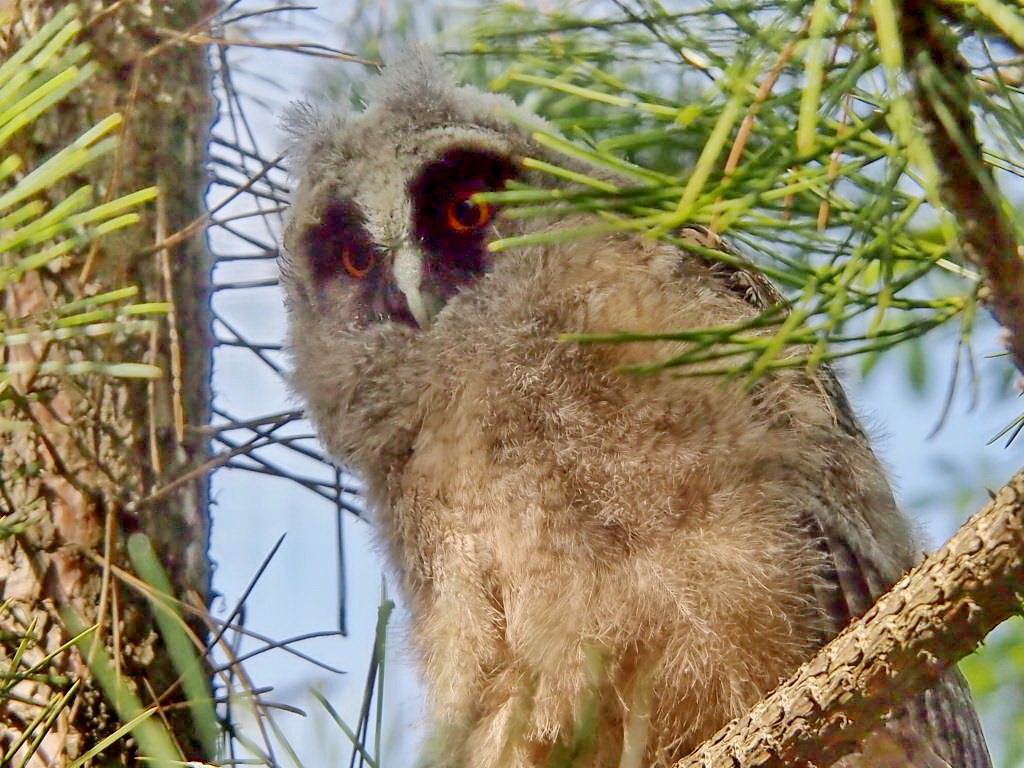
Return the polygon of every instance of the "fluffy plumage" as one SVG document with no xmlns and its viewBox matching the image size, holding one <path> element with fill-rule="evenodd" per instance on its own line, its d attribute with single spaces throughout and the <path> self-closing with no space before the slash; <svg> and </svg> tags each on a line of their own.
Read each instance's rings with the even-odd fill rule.
<svg viewBox="0 0 1024 768">
<path fill-rule="evenodd" d="M 418 223 L 473 171 L 444 160 L 453 151 L 504 158 L 515 169 L 522 154 L 542 155 L 524 126 L 540 124 L 505 99 L 455 85 L 437 63 L 415 56 L 383 79 L 365 112 L 348 116 L 301 107 L 290 119 L 296 192 L 282 270 L 289 308 L 293 382 L 331 455 L 364 477 L 368 500 L 407 597 L 436 729 L 431 748 L 436 765 L 481 768 L 541 766 L 558 756 L 576 755 L 577 766 L 671 765 L 730 718 L 743 712 L 914 564 L 919 552 L 881 469 L 831 372 L 776 371 L 750 388 L 702 378 L 621 376 L 615 367 L 679 351 L 673 344 L 575 346 L 555 340 L 560 331 L 654 330 L 728 324 L 753 316 L 774 293 L 758 277 L 625 233 L 518 250 L 454 272 Z M 989 766 L 984 743 L 964 685 L 956 672 L 898 714 L 845 766 Z M 565 222 L 509 222 L 498 216 L 473 231 L 487 238 Z M 709 247 L 724 248 L 713 236 L 692 227 L 686 234 Z M 452 180 L 420 193 L 425 172 Z M 332 267 L 331 253 L 359 267 Z"/>
</svg>

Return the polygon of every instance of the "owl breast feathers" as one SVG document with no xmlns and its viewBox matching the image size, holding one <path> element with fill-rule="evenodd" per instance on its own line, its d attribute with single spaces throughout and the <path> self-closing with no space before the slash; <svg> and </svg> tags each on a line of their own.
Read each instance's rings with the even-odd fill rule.
<svg viewBox="0 0 1024 768">
<path fill-rule="evenodd" d="M 755 316 L 775 292 L 755 275 L 630 233 L 564 238 L 494 256 L 486 247 L 495 237 L 586 225 L 588 220 L 514 220 L 473 196 L 517 180 L 543 184 L 523 167 L 523 155 L 544 155 L 529 133 L 545 127 L 504 99 L 455 85 L 436 63 L 416 55 L 383 77 L 367 110 L 351 116 L 299 106 L 289 118 L 297 186 L 281 270 L 289 308 L 293 382 L 331 455 L 363 476 L 382 539 L 403 585 L 432 713 L 429 760 L 447 768 L 520 768 L 553 764 L 671 766 L 731 718 L 742 713 L 872 602 L 918 557 L 918 547 L 841 389 L 828 371 L 779 370 L 746 387 L 711 377 L 626 376 L 620 366 L 680 353 L 679 343 L 577 345 L 558 341 L 560 332 L 652 331 L 734 324 Z M 972 704 L 955 669 L 929 691 L 906 704 L 840 766 L 984 766 L 990 764 Z M 713 235 L 691 227 L 684 235 L 707 248 L 726 248 Z"/>
</svg>

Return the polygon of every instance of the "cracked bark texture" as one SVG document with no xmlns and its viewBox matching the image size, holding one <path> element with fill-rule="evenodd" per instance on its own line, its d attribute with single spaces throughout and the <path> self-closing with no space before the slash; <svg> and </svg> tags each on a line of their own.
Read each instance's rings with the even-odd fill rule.
<svg viewBox="0 0 1024 768">
<path fill-rule="evenodd" d="M 161 252 L 151 245 L 200 216 L 205 138 L 212 113 L 203 48 L 167 42 L 168 30 L 182 30 L 202 21 L 217 7 L 213 0 L 167 3 L 143 2 L 86 2 L 79 5 L 84 28 L 77 40 L 89 42 L 100 73 L 4 148 L 22 155 L 26 172 L 103 117 L 118 111 L 126 118 L 118 152 L 86 167 L 62 189 L 53 189 L 51 204 L 73 187 L 92 184 L 97 202 L 157 183 L 162 189 L 160 204 L 145 207 L 142 224 L 104 239 L 95 254 L 79 254 L 10 287 L 2 296 L 4 313 L 14 319 L 100 290 L 132 284 L 140 287 L 139 301 L 172 300 L 176 311 L 153 338 L 119 338 L 64 348 L 29 345 L 7 349 L 8 360 L 73 359 L 149 360 L 164 369 L 164 380 L 152 383 L 95 377 L 22 377 L 12 381 L 14 394 L 0 403 L 0 519 L 26 519 L 22 532 L 0 539 L 0 671 L 38 663 L 69 639 L 59 611 L 70 607 L 88 624 L 99 623 L 98 635 L 114 656 L 122 675 L 147 706 L 178 678 L 166 659 L 147 603 L 103 566 L 107 562 L 127 568 L 124 539 L 135 530 L 149 535 L 180 596 L 204 607 L 209 597 L 208 530 L 205 480 L 190 482 L 152 504 L 137 503 L 203 460 L 206 442 L 182 426 L 206 423 L 209 371 L 208 266 L 200 235 Z M 86 682 L 30 758 L 28 766 L 65 765 L 119 725 L 99 689 Z M 23 682 L 0 701 L 0 760 L 49 703 L 87 672 L 76 650 L 58 652 L 34 682 Z M 0 59 L 4 59 L 65 4 L 59 0 L 21 0 L 13 4 L 13 20 L 0 29 Z M 161 713 L 188 760 L 205 758 L 185 709 L 170 707 Z M 104 765 L 134 765 L 131 740 L 122 739 L 96 759 Z M 21 637 L 32 639 L 22 657 L 17 656 Z M 171 372 L 180 366 L 182 385 L 175 387 Z M 165 698 L 164 705 L 180 702 L 180 690 Z M 16 765 L 28 753 L 24 747 L 11 757 Z"/>
<path fill-rule="evenodd" d="M 942 672 L 977 647 L 991 629 L 1021 609 L 1024 582 L 1024 470 L 1013 477 L 984 508 L 966 523 L 943 547 L 902 578 L 885 596 L 747 714 L 729 723 L 690 756 L 677 764 L 677 768 L 827 768 L 845 755 L 899 702 L 934 682 Z"/>
</svg>

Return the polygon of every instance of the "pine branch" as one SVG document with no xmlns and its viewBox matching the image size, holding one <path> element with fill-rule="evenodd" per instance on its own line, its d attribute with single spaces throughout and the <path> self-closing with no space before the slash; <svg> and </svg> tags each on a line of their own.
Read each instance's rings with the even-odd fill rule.
<svg viewBox="0 0 1024 768">
<path fill-rule="evenodd" d="M 730 722 L 675 768 L 795 768 L 802 766 L 825 768 L 852 751 L 892 708 L 936 681 L 941 673 L 977 647 L 991 629 L 1019 611 L 1024 594 L 1024 473 L 1022 469 L 938 551 L 906 575 L 860 619 L 856 621 L 747 714 Z"/>
<path fill-rule="evenodd" d="M 906 66 L 912 78 L 917 109 L 924 126 L 924 132 L 940 173 L 940 188 L 944 203 L 955 216 L 962 233 L 964 255 L 986 275 L 983 298 L 1008 334 L 1007 344 L 1018 370 L 1024 373 L 1024 247 L 1017 242 L 1012 224 L 1000 204 L 1000 195 L 991 171 L 983 159 L 982 149 L 974 128 L 969 67 L 957 49 L 955 38 L 940 18 L 938 10 L 929 1 L 905 0 L 901 7 L 900 30 Z"/>
</svg>

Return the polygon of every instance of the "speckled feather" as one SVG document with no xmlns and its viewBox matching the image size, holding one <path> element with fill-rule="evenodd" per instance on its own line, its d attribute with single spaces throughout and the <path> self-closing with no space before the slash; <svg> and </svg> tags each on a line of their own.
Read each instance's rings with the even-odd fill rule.
<svg viewBox="0 0 1024 768">
<path fill-rule="evenodd" d="M 383 77 L 367 110 L 348 116 L 301 106 L 289 119 L 293 166 L 298 182 L 282 270 L 289 308 L 293 382 L 332 457 L 361 473 L 382 540 L 404 588 L 434 721 L 429 760 L 444 766 L 527 768 L 575 753 L 584 766 L 670 765 L 783 679 L 917 560 L 920 551 L 838 383 L 829 371 L 782 370 L 763 377 L 750 391 L 730 382 L 696 377 L 619 375 L 617 366 L 678 353 L 677 343 L 579 346 L 556 341 L 560 331 L 647 331 L 736 323 L 778 297 L 763 278 L 630 234 L 613 234 L 524 249 L 494 257 L 485 274 L 450 298 L 427 328 L 367 320 L 353 311 L 353 286 L 344 280 L 314 285 L 302 240 L 333 199 L 346 198 L 363 213 L 366 229 L 386 258 L 390 245 L 410 238 L 410 180 L 445 149 L 466 146 L 512 157 L 543 154 L 520 125 L 543 125 L 505 99 L 454 85 L 440 64 L 415 55 Z M 942 766 L 986 768 L 990 763 L 960 674 L 955 671 L 900 713 L 841 766 Z M 499 221 L 492 235 L 573 223 Z M 726 248 L 713 235 L 694 227 L 685 233 L 707 247 Z"/>
</svg>

